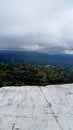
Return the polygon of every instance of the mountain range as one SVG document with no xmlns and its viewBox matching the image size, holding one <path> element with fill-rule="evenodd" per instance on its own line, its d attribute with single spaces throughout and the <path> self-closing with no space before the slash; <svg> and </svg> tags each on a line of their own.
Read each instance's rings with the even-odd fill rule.
<svg viewBox="0 0 73 130">
<path fill-rule="evenodd" d="M 30 51 L 18 51 L 4 50 L 2 51 L 1 49 L 0 54 L 0 62 L 1 62 L 9 64 L 25 64 L 40 65 L 52 65 L 66 67 L 73 67 L 73 55 L 63 54 L 47 54 L 38 52 Z"/>
</svg>

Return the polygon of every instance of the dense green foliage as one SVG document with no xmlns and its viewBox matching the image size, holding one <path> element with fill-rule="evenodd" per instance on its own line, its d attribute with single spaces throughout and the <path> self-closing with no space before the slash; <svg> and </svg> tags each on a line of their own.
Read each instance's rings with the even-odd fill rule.
<svg viewBox="0 0 73 130">
<path fill-rule="evenodd" d="M 10 65 L 2 63 L 0 63 L 0 87 L 5 86 L 16 86 L 31 85 L 36 85 L 41 86 L 41 85 L 45 86 L 43 85 L 56 84 L 72 83 L 73 83 L 73 69 L 69 69 L 60 67 L 52 66 L 42 66 L 26 65 L 11 65 L 10 63 Z"/>
</svg>

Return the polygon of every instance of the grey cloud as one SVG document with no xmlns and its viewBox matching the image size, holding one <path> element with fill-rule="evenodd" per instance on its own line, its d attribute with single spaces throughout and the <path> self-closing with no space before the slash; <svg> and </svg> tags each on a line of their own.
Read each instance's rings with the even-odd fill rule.
<svg viewBox="0 0 73 130">
<path fill-rule="evenodd" d="M 29 50 L 34 51 L 32 50 L 38 51 L 50 53 L 65 53 L 69 51 L 73 48 L 73 1 L 71 0 L 34 0 L 36 1 L 32 0 L 4 0 L 2 1 L 0 0 L 0 49 L 10 49 L 25 50 Z"/>
<path fill-rule="evenodd" d="M 35 51 L 44 52 L 45 53 L 56 54 L 60 53 L 58 54 L 67 53 L 67 55 L 70 51 L 70 49 L 72 53 L 72 50 L 70 46 L 69 48 L 69 43 L 67 46 L 67 44 L 62 46 L 57 44 L 48 43 L 48 41 L 42 41 L 42 38 L 41 40 L 39 36 L 39 39 L 37 35 L 37 39 L 35 35 L 34 37 L 36 38 L 33 38 L 33 36 L 29 36 L 31 37 L 27 37 L 23 38 L 25 37 L 19 38 L 20 37 L 10 38 L 12 37 L 9 38 L 5 37 L 7 38 L 2 37 L 4 38 L 0 38 L 0 49 L 5 50 L 3 49 L 16 50 L 20 50 Z"/>
</svg>

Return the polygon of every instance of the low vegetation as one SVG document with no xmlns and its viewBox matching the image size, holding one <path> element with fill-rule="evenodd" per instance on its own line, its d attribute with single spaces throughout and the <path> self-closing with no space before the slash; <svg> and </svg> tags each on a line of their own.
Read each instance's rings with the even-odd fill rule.
<svg viewBox="0 0 73 130">
<path fill-rule="evenodd" d="M 62 67 L 50 66 L 43 66 L 27 65 L 18 65 L 14 64 L 14 65 L 9 64 L 11 65 L 8 64 L 0 63 L 0 87 L 5 86 L 20 86 L 31 85 L 46 86 L 44 85 L 58 84 L 73 83 L 73 71 L 72 67 L 71 69 L 64 68 Z"/>
</svg>

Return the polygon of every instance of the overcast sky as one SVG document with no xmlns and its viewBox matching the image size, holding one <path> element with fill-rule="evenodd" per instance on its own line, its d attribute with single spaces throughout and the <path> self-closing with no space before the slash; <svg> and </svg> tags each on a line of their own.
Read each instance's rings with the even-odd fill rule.
<svg viewBox="0 0 73 130">
<path fill-rule="evenodd" d="M 49 53 L 62 53 L 73 54 L 73 0 L 0 0 L 0 49 L 26 50 L 33 51 L 39 51 Z"/>
</svg>

